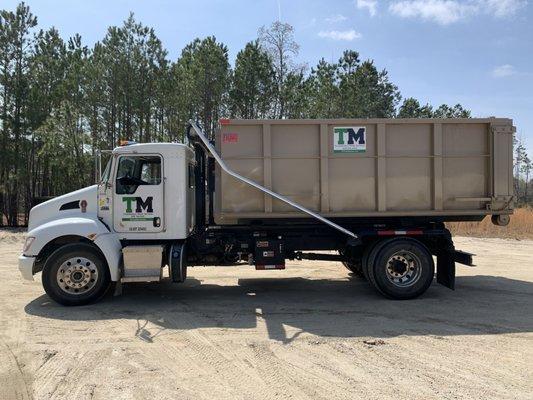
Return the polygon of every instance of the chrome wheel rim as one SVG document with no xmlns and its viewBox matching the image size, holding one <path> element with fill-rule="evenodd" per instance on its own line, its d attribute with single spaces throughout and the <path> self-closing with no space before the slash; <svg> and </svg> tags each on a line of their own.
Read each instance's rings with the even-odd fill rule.
<svg viewBox="0 0 533 400">
<path fill-rule="evenodd" d="M 98 271 L 93 261 L 84 257 L 72 257 L 62 263 L 57 272 L 57 283 L 61 290 L 71 295 L 81 295 L 86 293 L 94 287 L 98 278 Z"/>
<path fill-rule="evenodd" d="M 398 287 L 408 287 L 414 285 L 420 278 L 422 271 L 420 259 L 413 252 L 402 250 L 393 254 L 388 260 L 386 266 L 386 274 L 389 281 L 394 285 Z"/>
</svg>

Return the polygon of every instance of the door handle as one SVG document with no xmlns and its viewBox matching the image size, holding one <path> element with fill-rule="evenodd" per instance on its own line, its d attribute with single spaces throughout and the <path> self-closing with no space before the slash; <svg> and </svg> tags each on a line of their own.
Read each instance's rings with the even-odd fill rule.
<svg viewBox="0 0 533 400">
<path fill-rule="evenodd" d="M 154 217 L 153 220 L 153 226 L 156 227 L 160 227 L 161 223 L 161 218 L 159 217 Z"/>
</svg>

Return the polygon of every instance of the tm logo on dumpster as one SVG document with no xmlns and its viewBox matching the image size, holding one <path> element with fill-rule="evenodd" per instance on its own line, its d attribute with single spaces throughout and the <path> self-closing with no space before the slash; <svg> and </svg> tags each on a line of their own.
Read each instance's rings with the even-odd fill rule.
<svg viewBox="0 0 533 400">
<path fill-rule="evenodd" d="M 334 153 L 357 153 L 366 151 L 366 127 L 334 127 L 333 133 L 333 147 Z"/>
</svg>

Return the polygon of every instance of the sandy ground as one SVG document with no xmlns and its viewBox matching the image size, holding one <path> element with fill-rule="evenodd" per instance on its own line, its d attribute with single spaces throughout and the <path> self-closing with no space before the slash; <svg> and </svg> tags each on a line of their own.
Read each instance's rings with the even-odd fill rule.
<svg viewBox="0 0 533 400">
<path fill-rule="evenodd" d="M 435 283 L 421 299 L 401 302 L 386 300 L 375 293 L 365 281 L 352 277 L 339 264 L 322 262 L 289 262 L 287 271 L 255 271 L 251 267 L 190 269 L 190 278 L 185 285 L 159 284 L 140 284 L 125 286 L 122 297 L 108 296 L 99 304 L 76 308 L 65 308 L 52 303 L 44 293 L 38 275 L 36 282 L 24 282 L 19 276 L 16 259 L 21 247 L 20 234 L 0 234 L 0 399 L 357 399 L 473 399 L 533 399 L 533 241 L 458 238 L 457 248 L 477 253 L 477 268 L 458 267 L 457 290 L 453 292 Z"/>
</svg>

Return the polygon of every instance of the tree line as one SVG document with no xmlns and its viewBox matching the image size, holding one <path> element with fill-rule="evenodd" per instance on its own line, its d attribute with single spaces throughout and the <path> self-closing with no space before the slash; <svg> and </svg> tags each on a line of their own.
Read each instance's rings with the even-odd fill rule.
<svg viewBox="0 0 533 400">
<path fill-rule="evenodd" d="M 415 98 L 402 99 L 399 89 L 390 79 L 386 69 L 379 69 L 372 60 L 363 60 L 357 51 L 347 49 L 336 63 L 321 60 L 313 68 L 297 62 L 299 46 L 295 41 L 293 26 L 278 21 L 258 30 L 258 35 L 244 46 L 231 66 L 227 47 L 213 36 L 195 39 L 185 46 L 176 60 L 170 60 L 166 50 L 152 28 L 142 25 L 131 13 L 122 25 L 109 27 L 104 38 L 89 48 L 78 34 L 65 41 L 56 28 L 38 29 L 37 18 L 23 2 L 14 10 L 0 10 L 0 225 L 20 226 L 26 223 L 29 210 L 36 201 L 71 191 L 94 182 L 94 156 L 97 149 L 112 149 L 122 139 L 140 142 L 163 141 L 181 141 L 188 119 L 196 119 L 211 136 L 220 118 L 319 118 L 470 117 L 470 112 L 459 105 L 434 107 L 420 104 Z"/>
<path fill-rule="evenodd" d="M 532 175 L 533 171 L 533 162 L 529 156 L 523 141 L 519 138 L 514 138 L 514 190 L 518 206 L 529 206 L 533 205 L 533 179 Z"/>
</svg>

